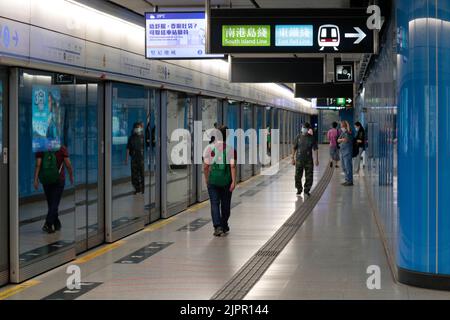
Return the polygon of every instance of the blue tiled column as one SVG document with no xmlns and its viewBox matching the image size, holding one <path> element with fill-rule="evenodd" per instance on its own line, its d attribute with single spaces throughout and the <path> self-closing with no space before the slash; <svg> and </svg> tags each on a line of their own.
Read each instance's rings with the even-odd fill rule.
<svg viewBox="0 0 450 320">
<path fill-rule="evenodd" d="M 450 0 L 396 0 L 398 48 L 397 63 L 398 85 L 398 126 L 399 130 L 398 151 L 398 179 L 399 230 L 397 260 L 400 281 L 420 286 L 450 288 L 450 112 Z"/>
</svg>

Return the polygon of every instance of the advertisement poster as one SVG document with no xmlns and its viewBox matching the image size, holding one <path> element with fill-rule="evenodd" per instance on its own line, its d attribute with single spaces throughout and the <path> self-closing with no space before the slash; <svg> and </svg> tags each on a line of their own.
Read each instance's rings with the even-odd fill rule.
<svg viewBox="0 0 450 320">
<path fill-rule="evenodd" d="M 123 110 L 120 104 L 113 97 L 113 104 L 112 127 L 112 139 L 113 145 L 126 145 L 128 141 L 128 122 L 126 121 L 125 114 L 126 114 Z"/>
<path fill-rule="evenodd" d="M 170 13 L 146 13 L 146 57 L 156 59 L 204 58 L 220 58 L 224 55 L 210 55 L 206 54 L 205 45 L 206 45 L 205 34 L 206 21 L 204 12 L 174 12 Z"/>
<path fill-rule="evenodd" d="M 60 105 L 61 96 L 59 88 L 48 86 L 33 86 L 32 91 L 32 118 L 33 138 L 32 147 L 34 152 L 57 151 L 61 146 L 61 137 L 62 111 Z"/>
</svg>

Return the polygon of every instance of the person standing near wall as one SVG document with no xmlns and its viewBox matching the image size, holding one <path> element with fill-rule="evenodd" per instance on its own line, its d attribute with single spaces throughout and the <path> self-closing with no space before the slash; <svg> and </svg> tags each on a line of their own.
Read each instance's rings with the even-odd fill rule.
<svg viewBox="0 0 450 320">
<path fill-rule="evenodd" d="M 330 156 L 336 168 L 339 168 L 338 164 L 340 160 L 339 153 L 339 147 L 338 142 L 337 142 L 340 135 L 340 133 L 338 129 L 338 123 L 333 121 L 332 128 L 328 131 L 327 136 L 328 141 L 329 139 Z"/>
<path fill-rule="evenodd" d="M 133 134 L 129 137 L 127 147 L 126 163 L 128 163 L 129 155 L 131 158 L 131 176 L 132 184 L 135 189 L 135 194 L 139 193 L 144 194 L 145 192 L 145 184 L 144 143 L 144 127 L 142 122 L 136 122 L 133 127 Z"/>
<path fill-rule="evenodd" d="M 355 137 L 358 150 L 358 154 L 355 159 L 354 162 L 354 172 L 355 174 L 359 174 L 360 170 L 360 164 L 363 151 L 364 153 L 365 147 L 365 139 L 366 141 L 365 134 L 365 130 L 360 122 L 355 122 L 355 127 L 357 131 L 356 138 Z"/>
<path fill-rule="evenodd" d="M 44 192 L 47 200 L 48 210 L 46 220 L 42 230 L 48 234 L 61 230 L 62 226 L 61 222 L 59 219 L 59 206 L 63 193 L 65 185 L 65 173 L 64 166 L 66 167 L 69 173 L 70 181 L 73 186 L 74 181 L 73 170 L 69 157 L 69 154 L 65 146 L 62 146 L 58 151 L 36 152 L 36 161 L 34 177 L 34 188 L 38 191 L 39 183 L 40 181 L 43 186 Z"/>
<path fill-rule="evenodd" d="M 346 186 L 353 186 L 353 165 L 352 161 L 353 157 L 353 138 L 351 129 L 349 123 L 346 121 L 341 121 L 341 134 L 337 142 L 340 144 L 340 150 L 343 170 L 345 174 L 345 182 L 341 185 Z"/>
</svg>

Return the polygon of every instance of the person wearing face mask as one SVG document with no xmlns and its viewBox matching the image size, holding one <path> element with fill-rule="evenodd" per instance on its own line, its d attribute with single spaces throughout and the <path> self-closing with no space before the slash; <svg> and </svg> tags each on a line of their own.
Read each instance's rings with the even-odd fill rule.
<svg viewBox="0 0 450 320">
<path fill-rule="evenodd" d="M 144 194 L 145 190 L 145 178 L 144 155 L 144 150 L 145 144 L 143 123 L 139 122 L 134 124 L 133 129 L 132 135 L 129 137 L 127 147 L 126 164 L 130 156 L 131 158 L 131 176 L 132 184 L 135 190 L 135 194 Z"/>
<path fill-rule="evenodd" d="M 315 165 L 319 167 L 318 150 L 318 146 L 315 137 L 309 134 L 311 127 L 310 123 L 305 123 L 301 130 L 301 132 L 294 141 L 293 150 L 292 163 L 296 168 L 295 181 L 297 192 L 297 196 L 301 195 L 302 191 L 304 191 L 305 196 L 310 196 L 310 191 L 313 184 L 313 175 L 314 165 L 313 152 L 315 156 Z M 303 172 L 305 172 L 305 184 L 303 188 L 302 182 Z"/>
<path fill-rule="evenodd" d="M 352 161 L 353 157 L 353 138 L 351 129 L 349 123 L 346 121 L 342 121 L 341 126 L 341 134 L 338 140 L 340 147 L 342 166 L 343 170 L 345 174 L 345 182 L 341 185 L 346 186 L 353 186 L 353 165 Z"/>
<path fill-rule="evenodd" d="M 356 139 L 358 150 L 358 154 L 355 158 L 354 168 L 355 174 L 359 174 L 360 170 L 360 164 L 363 151 L 364 153 L 365 147 L 365 131 L 361 123 L 356 121 L 355 125 L 356 131 L 357 129 Z"/>
</svg>

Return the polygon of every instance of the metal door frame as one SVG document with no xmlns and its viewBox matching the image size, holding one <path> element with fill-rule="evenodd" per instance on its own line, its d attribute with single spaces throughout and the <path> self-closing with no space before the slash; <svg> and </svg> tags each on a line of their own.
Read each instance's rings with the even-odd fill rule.
<svg viewBox="0 0 450 320">
<path fill-rule="evenodd" d="M 184 94 L 188 97 L 189 96 L 194 99 L 193 108 L 190 112 L 194 112 L 197 104 L 197 100 L 196 96 L 188 93 L 171 90 L 163 90 L 161 93 L 161 140 L 165 141 L 161 145 L 161 177 L 160 181 L 161 191 L 161 218 L 169 218 L 187 209 L 195 196 L 195 202 L 197 197 L 197 189 L 195 185 L 196 180 L 195 167 L 192 163 L 190 167 L 188 179 L 190 187 L 194 186 L 189 193 L 188 200 L 169 209 L 168 206 L 167 185 L 168 163 L 168 142 L 167 129 L 168 127 L 167 110 L 168 101 L 167 96 L 169 92 L 180 93 Z M 194 128 L 188 128 L 192 133 Z M 193 158 L 193 151 L 191 155 Z M 196 116 L 193 113 L 192 116 Z"/>
<path fill-rule="evenodd" d="M 20 266 L 20 232 L 19 227 L 20 223 L 19 212 L 19 102 L 19 84 L 20 78 L 19 71 L 29 69 L 10 68 L 9 94 L 9 156 L 9 185 L 10 219 L 9 223 L 10 227 L 10 282 L 15 283 L 19 283 L 68 262 L 76 257 L 76 242 L 61 252 L 58 252 L 42 260 L 22 266 Z M 49 71 L 37 70 L 37 72 L 50 73 Z"/>
<path fill-rule="evenodd" d="M 9 205 L 8 196 L 8 186 L 9 182 L 8 173 L 8 132 L 9 128 L 8 107 L 9 103 L 8 99 L 9 85 L 9 72 L 7 68 L 0 68 L 0 73 L 4 73 L 0 77 L 4 80 L 3 85 L 3 101 L 2 110 L 2 122 L 1 126 L 2 134 L 2 147 L 0 151 L 1 155 L 0 162 L 0 166 L 2 179 L 0 182 L 0 188 L 1 192 L 0 197 L 0 224 L 3 218 L 5 219 L 5 224 L 0 232 L 6 232 L 6 237 L 7 239 L 5 244 L 6 252 L 6 269 L 2 271 L 0 269 L 0 286 L 9 282 L 9 253 L 8 255 L 9 247 L 9 230 L 8 203 Z"/>
<path fill-rule="evenodd" d="M 97 215 L 98 219 L 97 222 L 98 226 L 102 228 L 98 233 L 92 236 L 89 236 L 89 210 L 88 212 L 89 204 L 86 205 L 86 238 L 76 243 L 76 250 L 77 254 L 85 252 L 101 244 L 105 241 L 105 229 L 104 190 L 104 125 L 104 84 L 105 83 L 88 78 L 82 77 L 76 77 L 76 80 L 86 82 L 81 84 L 86 86 L 86 103 L 85 107 L 87 108 L 87 105 L 89 90 L 88 88 L 89 84 L 97 84 L 97 118 L 98 134 L 97 138 L 98 144 L 97 150 L 98 154 L 98 161 L 97 165 L 98 169 L 97 176 Z M 88 190 L 86 190 L 86 201 L 89 202 L 88 195 Z M 86 137 L 88 133 L 86 128 Z"/>
<path fill-rule="evenodd" d="M 143 217 L 130 224 L 126 225 L 120 229 L 114 230 L 112 225 L 113 221 L 113 211 L 112 207 L 113 205 L 112 188 L 113 190 L 112 181 L 112 114 L 113 84 L 115 83 L 110 81 L 105 83 L 105 96 L 104 100 L 105 104 L 104 121 L 104 139 L 105 143 L 104 170 L 104 178 L 105 184 L 104 188 L 105 192 L 105 241 L 111 243 L 130 235 L 144 228 L 145 226 L 145 217 Z"/>
<path fill-rule="evenodd" d="M 209 195 L 207 190 L 205 191 L 202 190 L 203 182 L 203 164 L 196 164 L 196 175 L 197 197 L 197 202 L 203 202 L 209 199 Z M 200 99 L 205 98 L 210 99 L 214 99 L 218 102 L 217 105 L 217 114 L 216 121 L 219 125 L 222 122 L 221 115 L 223 107 L 223 99 L 215 98 L 217 97 L 199 95 L 197 99 L 197 106 L 196 110 L 197 114 L 193 117 L 197 121 L 203 121 L 203 114 L 199 103 Z M 203 155 L 203 143 L 201 147 L 197 152 L 199 152 Z M 196 134 L 194 133 L 194 139 Z M 201 133 L 203 136 L 203 131 Z M 194 147 L 195 149 L 195 144 Z"/>
<path fill-rule="evenodd" d="M 155 148 L 155 179 L 155 191 L 154 189 L 155 197 L 155 207 L 150 209 L 147 223 L 152 223 L 158 221 L 161 217 L 161 136 L 161 107 L 162 103 L 161 98 L 161 90 L 154 88 L 148 88 L 154 91 L 156 104 L 155 107 L 156 118 L 155 119 L 156 128 L 155 133 L 157 141 Z M 151 194 L 152 190 L 150 189 L 150 199 L 149 201 L 151 205 Z M 153 152 L 153 148 L 150 144 L 150 152 Z M 151 112 L 151 107 L 149 104 L 149 112 Z M 150 187 L 151 189 L 151 177 L 150 179 Z M 150 100 L 149 98 L 149 103 L 151 103 Z"/>
<path fill-rule="evenodd" d="M 254 174 L 255 170 L 254 165 L 244 164 L 240 165 L 241 169 L 240 180 L 238 181 L 243 182 L 250 179 L 250 178 L 254 176 Z M 250 125 L 250 129 L 255 127 L 255 105 L 251 103 L 245 103 L 250 109 L 250 117 L 251 121 Z M 240 108 L 240 126 L 244 132 L 245 134 L 244 126 L 245 122 L 244 103 L 241 103 Z M 249 175 L 245 175 L 246 170 L 244 168 L 247 166 L 251 166 L 251 171 Z M 247 156 L 250 160 L 250 151 L 249 154 L 245 156 L 245 161 L 247 160 Z M 245 144 L 246 137 L 244 137 L 244 148 L 246 144 L 246 142 Z"/>
<path fill-rule="evenodd" d="M 187 96 L 192 98 L 192 108 L 189 112 L 189 115 L 192 116 L 192 121 L 188 124 L 191 137 L 191 149 L 190 147 L 191 155 L 190 174 L 189 181 L 190 189 L 188 203 L 188 207 L 197 203 L 198 181 L 197 170 L 197 166 L 194 161 L 195 159 L 195 149 L 194 142 L 196 138 L 196 134 L 194 125 L 199 113 L 199 96 L 195 95 L 187 94 Z"/>
</svg>

